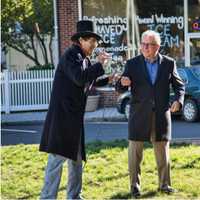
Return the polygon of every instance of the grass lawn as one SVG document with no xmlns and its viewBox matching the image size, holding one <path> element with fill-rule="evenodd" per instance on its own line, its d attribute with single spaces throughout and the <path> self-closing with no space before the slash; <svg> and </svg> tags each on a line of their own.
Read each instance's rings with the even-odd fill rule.
<svg viewBox="0 0 200 200">
<path fill-rule="evenodd" d="M 123 140 L 108 143 L 98 142 L 92 143 L 87 145 L 87 150 L 88 160 L 84 168 L 83 187 L 83 196 L 87 199 L 127 199 L 131 198 L 129 191 L 128 160 L 127 155 L 127 141 Z M 142 165 L 142 198 L 167 199 L 196 199 L 200 198 L 200 146 L 190 145 L 172 145 L 170 151 L 171 155 L 172 181 L 173 186 L 178 189 L 178 193 L 168 196 L 157 191 L 157 173 L 152 146 L 150 145 L 145 145 L 144 158 Z M 47 158 L 47 154 L 38 151 L 38 145 L 18 145 L 14 146 L 1 147 L 1 199 L 37 199 L 39 196 L 43 182 L 44 174 Z M 64 199 L 66 194 L 65 189 L 67 170 L 63 170 L 63 174 L 58 197 L 60 199 Z"/>
</svg>

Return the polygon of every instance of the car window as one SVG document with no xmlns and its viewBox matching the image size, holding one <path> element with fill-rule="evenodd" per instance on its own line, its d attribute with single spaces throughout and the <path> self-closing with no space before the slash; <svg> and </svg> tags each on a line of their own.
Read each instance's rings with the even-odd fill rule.
<svg viewBox="0 0 200 200">
<path fill-rule="evenodd" d="M 200 67 L 194 67 L 193 69 L 192 67 L 192 72 L 197 79 L 200 80 Z"/>
<path fill-rule="evenodd" d="M 184 82 L 185 83 L 189 82 L 188 81 L 188 77 L 186 72 L 182 69 L 178 69 L 178 72 L 181 78 Z"/>
</svg>

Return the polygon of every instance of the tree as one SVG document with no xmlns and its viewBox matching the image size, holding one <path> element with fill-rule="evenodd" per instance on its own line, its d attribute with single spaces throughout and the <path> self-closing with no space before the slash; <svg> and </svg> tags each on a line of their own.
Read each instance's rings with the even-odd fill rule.
<svg viewBox="0 0 200 200">
<path fill-rule="evenodd" d="M 2 11 L 1 15 L 2 19 L 2 43 L 7 46 L 11 47 L 18 51 L 22 53 L 30 59 L 37 65 L 46 65 L 52 62 L 52 51 L 51 46 L 53 35 L 53 0 L 44 0 L 40 1 L 36 0 L 2 0 Z M 43 64 L 38 59 L 38 53 L 36 49 L 36 44 L 38 43 L 42 53 L 43 59 Z M 49 44 L 45 45 L 48 35 L 50 37 Z M 50 55 L 50 62 L 47 53 L 49 49 Z"/>
</svg>

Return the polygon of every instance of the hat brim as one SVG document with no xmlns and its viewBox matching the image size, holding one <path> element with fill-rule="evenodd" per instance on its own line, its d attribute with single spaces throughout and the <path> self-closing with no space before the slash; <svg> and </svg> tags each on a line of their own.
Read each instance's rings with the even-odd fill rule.
<svg viewBox="0 0 200 200">
<path fill-rule="evenodd" d="M 91 32 L 87 31 L 89 32 L 79 32 L 74 34 L 71 38 L 72 41 L 76 41 L 81 37 L 85 37 L 85 36 L 89 37 L 93 37 L 97 39 L 99 42 L 100 40 L 103 41 L 102 39 L 98 34 Z"/>
</svg>

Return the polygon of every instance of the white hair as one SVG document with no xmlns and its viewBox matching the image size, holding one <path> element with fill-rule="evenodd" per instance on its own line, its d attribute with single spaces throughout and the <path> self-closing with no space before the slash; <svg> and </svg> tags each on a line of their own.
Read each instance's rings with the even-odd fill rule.
<svg viewBox="0 0 200 200">
<path fill-rule="evenodd" d="M 141 39 L 142 41 L 145 36 L 152 36 L 153 37 L 155 42 L 156 42 L 156 44 L 160 45 L 161 44 L 161 40 L 160 35 L 158 32 L 152 30 L 148 30 L 144 32 L 143 32 L 141 36 Z"/>
</svg>

